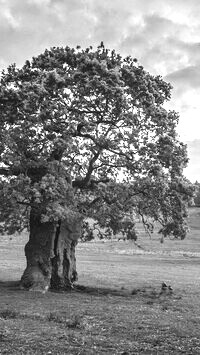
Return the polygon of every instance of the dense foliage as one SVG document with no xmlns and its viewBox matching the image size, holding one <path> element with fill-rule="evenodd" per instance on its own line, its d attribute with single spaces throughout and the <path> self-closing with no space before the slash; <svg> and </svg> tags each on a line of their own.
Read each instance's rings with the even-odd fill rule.
<svg viewBox="0 0 200 355">
<path fill-rule="evenodd" d="M 177 139 L 176 128 L 179 119 L 177 113 L 163 109 L 164 102 L 170 99 L 171 86 L 159 76 L 152 76 L 139 65 L 136 59 L 129 57 L 123 58 L 113 50 L 106 49 L 102 43 L 95 51 L 91 47 L 84 50 L 80 48 L 53 48 L 25 63 L 21 70 L 12 64 L 2 73 L 0 85 L 0 148 L 1 172 L 0 195 L 1 200 L 0 211 L 1 232 L 13 233 L 28 227 L 30 208 L 38 210 L 43 221 L 58 221 L 77 213 L 87 217 L 91 217 L 98 221 L 100 227 L 111 229 L 115 234 L 121 227 L 124 216 L 140 215 L 147 228 L 152 229 L 154 220 L 161 224 L 160 232 L 165 236 L 171 234 L 184 239 L 186 232 L 185 220 L 187 203 L 192 190 L 183 176 L 183 169 L 187 163 L 186 146 Z"/>
</svg>

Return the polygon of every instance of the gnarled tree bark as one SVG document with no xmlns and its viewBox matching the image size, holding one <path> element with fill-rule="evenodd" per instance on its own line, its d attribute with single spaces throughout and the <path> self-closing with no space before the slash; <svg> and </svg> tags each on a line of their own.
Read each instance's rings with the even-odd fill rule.
<svg viewBox="0 0 200 355">
<path fill-rule="evenodd" d="M 75 248 L 81 233 L 81 224 L 82 220 L 78 217 L 70 218 L 72 219 L 62 221 L 58 224 L 51 222 L 41 223 L 41 216 L 32 211 L 31 210 L 30 219 L 30 233 L 29 240 L 25 247 L 25 253 L 27 261 L 27 266 L 21 278 L 21 287 L 26 289 L 33 290 L 47 291 L 50 287 L 54 289 L 67 289 L 72 288 L 73 284 L 77 279 Z"/>
<path fill-rule="evenodd" d="M 71 288 L 73 284 L 78 278 L 77 276 L 76 265 L 75 248 L 77 244 L 79 238 L 81 234 L 81 223 L 80 219 L 75 219 L 75 218 L 70 221 L 66 220 L 61 222 L 57 230 L 56 237 L 54 243 L 54 256 L 52 259 L 52 267 L 51 284 L 51 288 L 56 289 L 67 289 Z"/>
</svg>

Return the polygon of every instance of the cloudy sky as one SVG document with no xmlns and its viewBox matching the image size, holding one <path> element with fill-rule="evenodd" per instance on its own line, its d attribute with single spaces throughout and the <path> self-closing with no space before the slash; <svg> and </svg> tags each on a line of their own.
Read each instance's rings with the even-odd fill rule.
<svg viewBox="0 0 200 355">
<path fill-rule="evenodd" d="M 185 174 L 191 181 L 200 180 L 200 54 L 200 0 L 194 0 L 53 0 L 0 0 L 0 69 L 6 68 L 10 64 L 15 62 L 20 67 L 26 60 L 52 46 L 74 46 L 78 44 L 84 47 L 91 45 L 97 46 L 102 40 L 107 48 L 115 49 L 124 55 L 130 54 L 138 59 L 141 64 L 152 74 L 160 74 L 173 85 L 172 99 L 168 105 L 169 109 L 174 109 L 180 113 L 180 120 L 178 128 L 178 132 L 182 141 L 188 144 L 188 152 L 190 160 L 188 168 L 185 170 Z"/>
</svg>

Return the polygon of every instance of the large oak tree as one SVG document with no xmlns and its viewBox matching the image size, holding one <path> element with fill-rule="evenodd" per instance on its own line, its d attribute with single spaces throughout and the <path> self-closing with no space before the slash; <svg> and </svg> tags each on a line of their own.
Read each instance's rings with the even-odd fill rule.
<svg viewBox="0 0 200 355">
<path fill-rule="evenodd" d="M 75 249 L 81 230 L 82 221 L 86 217 L 92 217 L 97 220 L 100 226 L 110 228 L 115 232 L 119 230 L 123 216 L 133 212 L 140 215 L 144 223 L 149 227 L 154 220 L 160 224 L 160 231 L 164 236 L 172 234 L 176 237 L 184 238 L 186 233 L 186 206 L 191 190 L 183 176 L 183 169 L 187 163 L 186 146 L 179 141 L 176 132 L 178 116 L 175 112 L 166 110 L 163 105 L 170 97 L 171 86 L 159 76 L 152 76 L 139 65 L 136 59 L 129 57 L 123 58 L 113 50 L 107 50 L 102 43 L 97 49 L 65 48 L 53 48 L 25 63 L 21 70 L 12 64 L 2 73 L 0 85 L 0 156 L 1 161 L 0 174 L 0 223 L 1 233 L 13 233 L 28 228 L 30 235 L 25 251 L 28 264 L 20 281 L 24 288 L 69 288 L 77 278 Z"/>
</svg>

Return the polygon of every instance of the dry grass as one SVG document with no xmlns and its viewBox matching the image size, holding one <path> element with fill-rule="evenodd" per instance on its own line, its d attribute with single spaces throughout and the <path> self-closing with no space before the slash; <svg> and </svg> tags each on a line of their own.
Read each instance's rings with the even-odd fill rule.
<svg viewBox="0 0 200 355">
<path fill-rule="evenodd" d="M 17 282 L 25 266 L 23 246 L 27 236 L 23 235 L 16 239 L 9 240 L 5 237 L 1 239 L 0 265 L 0 354 L 55 354 L 114 354 L 156 354 L 162 355 L 175 354 L 200 354 L 199 256 L 200 250 L 200 234 L 199 210 L 192 210 L 190 218 L 191 232 L 187 240 L 180 242 L 168 241 L 164 244 L 160 244 L 156 235 L 150 240 L 141 234 L 138 242 L 143 249 L 138 248 L 130 242 L 103 242 L 80 244 L 77 253 L 79 276 L 79 284 L 84 286 L 68 293 L 60 293 L 50 292 L 43 294 L 36 292 L 27 292 L 19 289 Z M 164 281 L 173 287 L 173 293 L 167 292 L 161 293 L 161 283 Z"/>
</svg>

